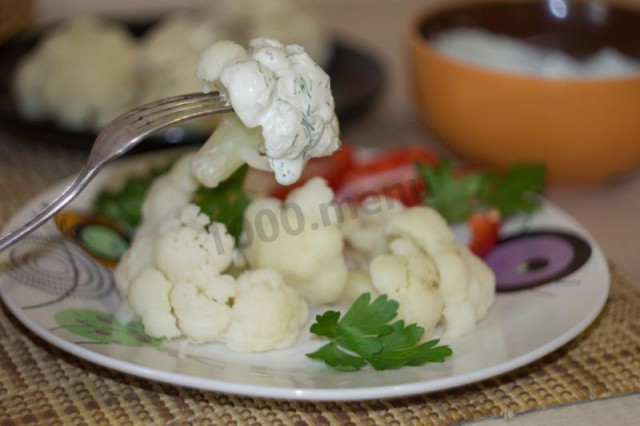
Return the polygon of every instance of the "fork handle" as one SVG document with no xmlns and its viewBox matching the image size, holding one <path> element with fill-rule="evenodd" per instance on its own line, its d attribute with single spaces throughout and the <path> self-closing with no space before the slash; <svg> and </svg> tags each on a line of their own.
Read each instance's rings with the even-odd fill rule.
<svg viewBox="0 0 640 426">
<path fill-rule="evenodd" d="M 57 213 L 76 197 L 80 192 L 91 180 L 101 167 L 93 167 L 84 166 L 81 170 L 75 180 L 53 201 L 29 221 L 20 227 L 1 237 L 0 238 L 0 252 L 4 251 L 16 242 L 40 226 Z"/>
</svg>

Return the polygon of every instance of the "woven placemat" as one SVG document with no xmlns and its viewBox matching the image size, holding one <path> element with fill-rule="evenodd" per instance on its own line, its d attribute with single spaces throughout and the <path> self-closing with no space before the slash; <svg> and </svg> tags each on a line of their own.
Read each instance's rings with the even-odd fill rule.
<svg viewBox="0 0 640 426">
<path fill-rule="evenodd" d="M 119 424 L 147 422 L 158 424 L 174 421 L 181 424 L 196 420 L 198 424 L 372 424 L 440 424 L 502 416 L 513 416 L 528 411 L 640 391 L 640 294 L 631 282 L 612 269 L 612 285 L 610 298 L 602 314 L 587 331 L 566 346 L 535 363 L 504 376 L 447 392 L 405 398 L 348 403 L 316 402 L 294 402 L 243 397 L 176 387 L 140 379 L 99 367 L 75 358 L 49 345 L 29 332 L 4 309 L 0 319 L 0 418 L 7 418 L 0 425 L 46 421 L 61 424 Z"/>
<path fill-rule="evenodd" d="M 503 416 L 510 417 L 524 412 L 640 391 L 640 287 L 612 268 L 612 283 L 609 301 L 597 321 L 574 341 L 539 361 L 502 377 L 450 391 L 407 398 L 350 403 L 293 402 L 234 396 L 176 387 L 136 378 L 96 366 L 71 356 L 48 344 L 25 329 L 2 307 L 0 314 L 0 425 L 28 423 L 65 424 L 96 424 L 183 423 L 214 424 L 441 424 Z M 81 165 L 85 154 L 43 144 L 24 144 L 13 141 L 0 133 L 0 222 L 6 220 L 11 212 L 37 192 Z"/>
</svg>

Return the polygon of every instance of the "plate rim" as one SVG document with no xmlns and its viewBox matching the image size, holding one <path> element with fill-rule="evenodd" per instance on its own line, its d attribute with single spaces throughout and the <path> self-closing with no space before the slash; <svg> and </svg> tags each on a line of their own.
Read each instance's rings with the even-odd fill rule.
<svg viewBox="0 0 640 426">
<path fill-rule="evenodd" d="M 602 264 L 606 277 L 599 300 L 579 323 L 558 337 L 527 353 L 505 362 L 478 370 L 452 377 L 443 377 L 414 383 L 356 388 L 314 388 L 280 387 L 235 383 L 217 379 L 199 377 L 173 372 L 159 370 L 104 355 L 68 341 L 50 332 L 30 319 L 22 310 L 8 299 L 4 286 L 0 286 L 0 297 L 7 308 L 28 330 L 52 345 L 72 355 L 105 368 L 153 381 L 195 389 L 253 397 L 306 401 L 361 401 L 382 398 L 396 398 L 448 390 L 499 376 L 517 369 L 540 359 L 568 343 L 580 334 L 594 322 L 605 306 L 609 296 L 611 283 L 611 276 L 608 264 L 598 243 L 582 224 L 557 205 L 546 198 L 542 196 L 543 203 L 570 220 L 589 240 L 593 250 L 594 260 Z M 32 200 L 43 197 L 57 187 L 64 185 L 74 177 L 68 177 L 57 181 L 30 198 L 26 203 L 12 213 L 3 227 L 3 234 L 7 229 L 7 224 L 23 213 L 25 208 Z M 129 157 L 115 164 L 145 161 L 176 151 L 171 149 Z"/>
</svg>

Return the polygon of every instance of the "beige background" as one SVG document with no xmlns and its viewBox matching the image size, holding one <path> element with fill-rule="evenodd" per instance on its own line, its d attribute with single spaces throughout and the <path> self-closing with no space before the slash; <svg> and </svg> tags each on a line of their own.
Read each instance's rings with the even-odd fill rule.
<svg viewBox="0 0 640 426">
<path fill-rule="evenodd" d="M 303 2 L 313 9 L 330 30 L 378 56 L 387 70 L 387 87 L 382 101 L 370 115 L 344 132 L 345 139 L 361 144 L 388 145 L 413 142 L 435 143 L 416 117 L 407 69 L 407 51 L 405 42 L 408 25 L 423 8 L 437 4 L 436 0 L 318 0 Z M 550 187 L 547 196 L 579 220 L 600 243 L 606 255 L 622 269 L 636 278 L 640 278 L 640 258 L 638 254 L 640 241 L 640 172 L 636 171 L 621 179 L 594 187 L 572 188 Z M 640 413 L 640 395 L 625 397 L 533 413 L 510 420 L 487 421 L 482 424 L 546 425 L 569 424 L 594 425 L 608 424 L 627 425 L 636 424 Z M 143 1 L 121 0 L 102 1 L 94 0 L 40 0 L 36 6 L 36 19 L 40 24 L 72 14 L 96 10 L 109 14 L 138 16 L 151 15 L 173 8 L 179 2 L 166 0 Z M 194 5 L 210 3 L 205 1 L 190 0 L 180 2 L 181 5 Z"/>
</svg>

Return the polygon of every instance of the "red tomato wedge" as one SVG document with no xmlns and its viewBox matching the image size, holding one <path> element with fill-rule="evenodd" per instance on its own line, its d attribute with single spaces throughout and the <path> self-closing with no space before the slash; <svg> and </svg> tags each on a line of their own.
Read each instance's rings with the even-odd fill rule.
<svg viewBox="0 0 640 426">
<path fill-rule="evenodd" d="M 270 193 L 271 196 L 282 200 L 286 198 L 290 191 L 301 186 L 311 178 L 317 176 L 322 177 L 327 180 L 328 185 L 336 192 L 341 184 L 346 172 L 353 167 L 355 161 L 354 156 L 354 150 L 347 144 L 343 143 L 340 149 L 328 157 L 316 158 L 311 159 L 306 166 L 302 175 L 296 183 L 286 186 L 275 184 L 273 189 Z"/>
<path fill-rule="evenodd" d="M 415 163 L 428 164 L 437 164 L 438 156 L 428 148 L 416 146 L 411 146 L 387 152 L 352 168 L 344 177 L 342 184 L 336 194 L 336 198 L 340 201 L 348 200 L 358 202 L 371 195 L 384 195 L 398 199 L 407 206 L 414 206 L 419 204 L 425 192 L 425 188 L 415 169 Z"/>
<path fill-rule="evenodd" d="M 471 235 L 471 240 L 469 244 L 470 250 L 479 257 L 482 257 L 489 253 L 493 247 L 498 243 L 498 235 L 501 224 L 500 214 L 494 210 L 490 210 L 489 212 L 473 214 L 467 221 Z"/>
</svg>

